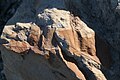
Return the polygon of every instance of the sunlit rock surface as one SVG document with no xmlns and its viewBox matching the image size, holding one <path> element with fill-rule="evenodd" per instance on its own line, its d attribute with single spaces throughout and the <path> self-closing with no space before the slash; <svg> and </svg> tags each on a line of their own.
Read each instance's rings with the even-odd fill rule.
<svg viewBox="0 0 120 80">
<path fill-rule="evenodd" d="M 93 0 L 89 1 L 85 0 L 86 1 L 80 0 L 25 0 L 19 3 L 19 7 L 15 11 L 13 15 L 7 22 L 2 33 L 0 43 L 0 47 L 3 64 L 4 68 L 2 72 L 5 74 L 7 80 L 82 80 L 118 80 L 119 78 L 119 36 L 119 27 L 118 29 L 119 23 L 119 14 L 117 5 L 118 1 L 106 0 Z M 99 4 L 96 7 L 95 4 Z M 116 28 L 118 30 L 115 32 Z M 3 20 L 6 17 L 4 16 Z"/>
</svg>

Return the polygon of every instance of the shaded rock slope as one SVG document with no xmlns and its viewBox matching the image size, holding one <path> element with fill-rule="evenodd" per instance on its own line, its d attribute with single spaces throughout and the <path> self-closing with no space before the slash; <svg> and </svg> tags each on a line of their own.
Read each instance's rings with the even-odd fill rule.
<svg viewBox="0 0 120 80">
<path fill-rule="evenodd" d="M 120 80 L 120 55 L 119 57 L 120 52 L 119 47 L 120 49 L 120 27 L 119 29 L 120 24 L 119 1 L 115 0 L 57 0 L 11 0 L 12 1 L 5 0 L 1 0 L 0 5 L 5 8 L 0 8 L 0 31 L 2 35 L 0 40 L 1 60 L 1 80 L 59 80 Z M 9 4 L 5 7 L 6 2 Z"/>
</svg>

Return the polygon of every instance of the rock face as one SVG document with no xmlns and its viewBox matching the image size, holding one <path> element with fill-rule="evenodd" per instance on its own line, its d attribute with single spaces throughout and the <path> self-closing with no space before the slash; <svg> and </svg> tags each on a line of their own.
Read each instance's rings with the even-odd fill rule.
<svg viewBox="0 0 120 80">
<path fill-rule="evenodd" d="M 115 33 L 110 33 L 109 31 L 115 32 L 114 25 L 118 30 L 120 16 L 118 13 L 118 7 L 115 11 L 118 1 L 106 0 L 90 0 L 92 1 L 86 0 L 25 0 L 18 4 L 20 5 L 15 11 L 11 19 L 7 18 L 7 22 L 2 33 L 0 45 L 1 54 L 3 62 L 4 67 L 3 72 L 5 75 L 7 80 L 118 80 L 120 75 L 119 74 L 119 46 L 120 45 L 115 42 L 111 40 L 115 40 L 119 43 L 117 32 Z M 115 34 L 116 39 L 110 35 Z M 99 5 L 93 5 L 97 3 Z"/>
</svg>

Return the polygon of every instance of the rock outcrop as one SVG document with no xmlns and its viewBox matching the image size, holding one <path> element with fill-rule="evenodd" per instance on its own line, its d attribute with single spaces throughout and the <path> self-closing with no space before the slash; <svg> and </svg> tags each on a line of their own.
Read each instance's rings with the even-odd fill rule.
<svg viewBox="0 0 120 80">
<path fill-rule="evenodd" d="M 119 50 L 119 39 L 116 34 L 120 31 L 119 30 L 115 33 L 110 33 L 109 31 L 115 32 L 114 26 L 118 29 L 120 16 L 118 11 L 117 5 L 118 1 L 106 0 L 90 0 L 92 1 L 86 0 L 26 0 L 22 1 L 18 0 L 17 5 L 18 6 L 14 6 L 15 10 L 12 14 L 4 23 L 5 24 L 4 29 L 2 33 L 0 45 L 1 54 L 3 62 L 4 67 L 3 72 L 5 75 L 7 80 L 118 80 L 119 78 Z M 109 35 L 113 34 L 118 38 L 112 37 Z M 117 43 L 111 40 L 117 40 Z M 93 4 L 98 4 L 96 6 Z M 5 10 L 6 13 L 6 9 Z"/>
</svg>

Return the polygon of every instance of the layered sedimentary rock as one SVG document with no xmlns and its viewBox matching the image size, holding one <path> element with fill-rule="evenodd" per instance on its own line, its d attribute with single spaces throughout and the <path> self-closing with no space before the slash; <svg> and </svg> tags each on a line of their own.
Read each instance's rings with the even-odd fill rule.
<svg viewBox="0 0 120 80">
<path fill-rule="evenodd" d="M 1 38 L 2 39 L 0 47 L 1 52 L 3 61 L 4 67 L 3 73 L 5 74 L 7 80 L 82 80 L 115 80 L 119 79 L 118 70 L 119 72 L 119 64 L 117 61 L 119 56 L 117 56 L 119 52 L 119 45 L 111 41 L 116 39 L 109 37 L 109 32 L 105 33 L 109 28 L 106 27 L 113 26 L 119 26 L 119 17 L 117 20 L 116 17 L 120 15 L 111 11 L 116 9 L 117 3 L 116 1 L 113 2 L 105 0 L 101 1 L 91 0 L 93 1 L 83 0 L 27 0 L 23 0 L 13 16 L 8 21 L 3 31 Z M 100 5 L 94 7 L 95 3 Z M 110 27 L 110 31 L 112 31 L 113 27 Z M 101 35 L 106 34 L 103 36 Z M 111 2 L 111 7 L 110 5 Z"/>
</svg>

